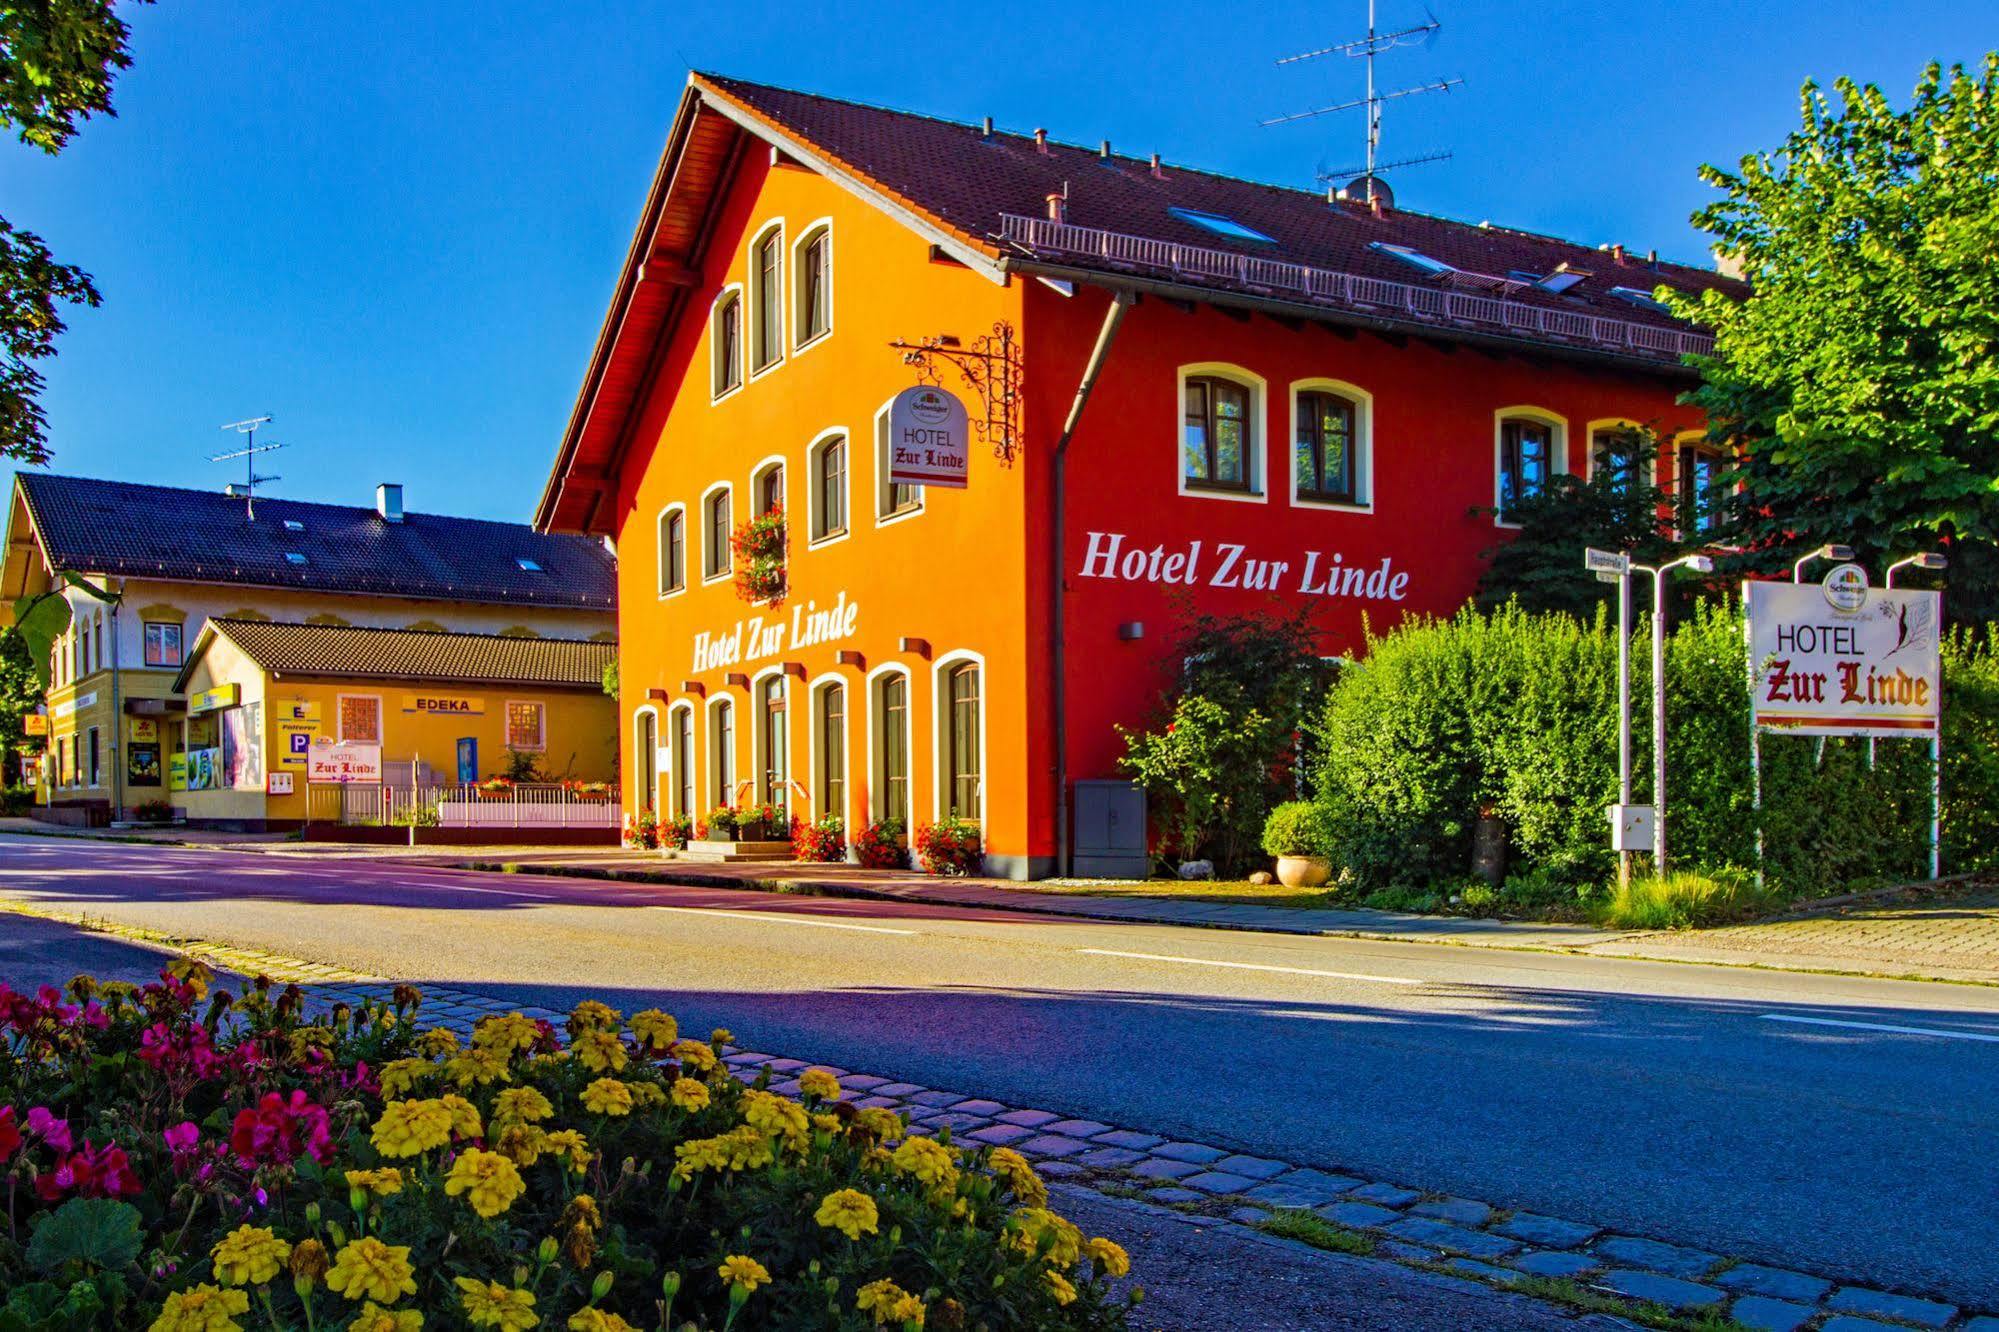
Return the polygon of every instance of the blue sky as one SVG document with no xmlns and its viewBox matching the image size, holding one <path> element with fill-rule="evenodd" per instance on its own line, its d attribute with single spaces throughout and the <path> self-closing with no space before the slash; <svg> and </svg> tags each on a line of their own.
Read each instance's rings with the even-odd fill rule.
<svg viewBox="0 0 1999 1332">
<path fill-rule="evenodd" d="M 1275 57 L 1353 36 L 1365 26 L 1363 3 L 918 5 L 417 3 L 258 5 L 172 0 L 130 13 L 136 63 L 117 86 L 118 119 L 93 121 L 60 159 L 0 144 L 0 208 L 96 276 L 106 305 L 74 314 L 45 396 L 58 471 L 215 487 L 238 474 L 205 458 L 233 444 L 218 424 L 270 411 L 279 494 L 366 504 L 377 480 L 402 480 L 410 508 L 525 520 L 540 493 L 689 65 L 961 119 L 1031 129 L 1260 179 L 1309 185 L 1316 171 L 1356 161 L 1363 128 L 1356 114 L 1259 129 L 1260 117 L 1359 95 L 1361 64 L 1341 59 L 1279 70 Z M 1615 5 L 1568 0 L 1431 0 L 1445 29 L 1435 44 L 1382 58 L 1384 89 L 1461 74 L 1463 88 L 1390 106 L 1384 157 L 1451 149 L 1455 158 L 1393 175 L 1403 205 L 1702 261 L 1705 247 L 1685 219 L 1707 196 L 1695 168 L 1776 144 L 1795 123 L 1799 83 L 1844 74 L 1878 81 L 1901 100 L 1926 59 L 1973 61 L 1999 40 L 1999 1 L 1713 0 Z M 1381 0 L 1384 28 L 1422 20 L 1422 0 Z"/>
</svg>

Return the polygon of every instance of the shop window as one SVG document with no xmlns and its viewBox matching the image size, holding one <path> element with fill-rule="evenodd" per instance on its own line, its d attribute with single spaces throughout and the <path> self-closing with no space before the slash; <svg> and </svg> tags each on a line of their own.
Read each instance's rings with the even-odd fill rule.
<svg viewBox="0 0 1999 1332">
<path fill-rule="evenodd" d="M 817 812 L 820 817 L 846 815 L 846 794 L 847 732 L 845 686 L 830 682 L 819 689 L 816 696 L 815 718 L 817 769 L 815 776 Z"/>
<path fill-rule="evenodd" d="M 812 539 L 816 541 L 843 535 L 847 532 L 847 451 L 845 435 L 832 435 L 816 445 L 810 456 L 810 494 Z"/>
<path fill-rule="evenodd" d="M 719 398 L 741 386 L 743 376 L 742 353 L 742 327 L 743 303 L 740 289 L 730 289 L 719 298 L 713 312 L 711 330 L 712 376 L 712 397 Z"/>
<path fill-rule="evenodd" d="M 711 703 L 709 732 L 712 751 L 711 776 L 713 784 L 712 803 L 719 808 L 735 804 L 734 733 L 733 702 L 727 698 L 720 698 Z"/>
<path fill-rule="evenodd" d="M 909 712 L 908 707 L 909 677 L 901 671 L 883 673 L 876 682 L 874 704 L 877 763 L 875 782 L 876 817 L 900 820 L 906 832 L 910 826 Z"/>
<path fill-rule="evenodd" d="M 1359 404 L 1345 395 L 1322 389 L 1309 389 L 1296 394 L 1293 473 L 1296 499 L 1309 502 L 1349 504 L 1362 503 L 1358 440 L 1361 415 Z"/>
<path fill-rule="evenodd" d="M 884 407 L 876 416 L 875 474 L 876 478 L 876 515 L 878 523 L 920 512 L 924 504 L 923 487 L 915 485 L 894 483 L 890 480 L 891 472 L 888 407 Z"/>
<path fill-rule="evenodd" d="M 379 696 L 342 694 L 337 697 L 337 737 L 339 741 L 378 744 L 382 743 L 382 704 Z"/>
<path fill-rule="evenodd" d="M 637 809 L 641 812 L 658 810 L 658 746 L 657 715 L 652 709 L 639 711 L 636 717 L 636 739 L 635 748 L 636 780 L 635 784 Z"/>
<path fill-rule="evenodd" d="M 943 715 L 939 720 L 943 741 L 944 777 L 944 803 L 950 815 L 977 822 L 982 814 L 982 726 L 981 669 L 976 662 L 962 661 L 945 667 L 939 699 Z"/>
<path fill-rule="evenodd" d="M 1183 489 L 1253 494 L 1257 488 L 1253 389 L 1243 383 L 1213 375 L 1195 375 L 1185 379 L 1183 398 L 1184 412 L 1182 463 Z"/>
<path fill-rule="evenodd" d="M 703 561 L 704 577 L 713 579 L 728 574 L 731 568 L 731 544 L 732 528 L 731 495 L 727 486 L 716 489 L 704 501 L 704 540 Z"/>
<path fill-rule="evenodd" d="M 506 721 L 505 744 L 508 749 L 527 752 L 538 752 L 546 750 L 546 727 L 545 704 L 535 701 L 509 701 L 506 705 Z"/>
<path fill-rule="evenodd" d="M 1512 511 L 1517 504 L 1545 493 L 1552 477 L 1560 468 L 1562 441 L 1560 427 L 1551 419 L 1523 416 L 1504 416 L 1499 420 L 1496 500 L 1497 520 L 1502 523 L 1513 522 Z"/>
<path fill-rule="evenodd" d="M 673 813 L 678 816 L 693 816 L 695 812 L 696 789 L 693 765 L 693 710 L 691 706 L 678 706 L 670 712 L 671 751 L 669 759 L 675 795 Z"/>
<path fill-rule="evenodd" d="M 788 730 L 786 678 L 781 674 L 773 673 L 762 680 L 757 689 L 757 746 L 760 765 L 759 800 L 783 811 L 788 808 Z"/>
<path fill-rule="evenodd" d="M 796 246 L 794 283 L 795 301 L 794 323 L 796 346 L 803 347 L 830 331 L 832 318 L 832 288 L 830 224 L 821 224 L 808 232 Z"/>
<path fill-rule="evenodd" d="M 772 368 L 783 356 L 783 228 L 775 223 L 760 234 L 751 247 L 751 290 L 753 306 L 753 344 L 752 373 L 757 374 Z"/>
<path fill-rule="evenodd" d="M 685 589 L 685 506 L 674 505 L 663 511 L 658 520 L 658 594 L 663 597 Z"/>
<path fill-rule="evenodd" d="M 1676 467 L 1676 493 L 1679 527 L 1682 532 L 1702 534 L 1711 531 L 1715 524 L 1720 498 L 1717 483 L 1722 464 L 1722 456 L 1719 450 L 1700 443 L 1683 443 L 1677 448 Z"/>
</svg>

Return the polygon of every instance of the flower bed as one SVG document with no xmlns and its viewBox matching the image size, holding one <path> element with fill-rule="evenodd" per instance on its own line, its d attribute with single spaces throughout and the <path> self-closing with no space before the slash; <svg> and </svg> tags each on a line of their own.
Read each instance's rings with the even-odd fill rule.
<svg viewBox="0 0 1999 1332">
<path fill-rule="evenodd" d="M 980 834 L 977 826 L 953 816 L 947 816 L 935 822 L 919 825 L 914 842 L 917 858 L 925 871 L 932 874 L 958 876 L 970 874 L 981 867 L 983 858 Z"/>
<path fill-rule="evenodd" d="M 718 1057 L 729 1036 L 682 1040 L 670 1015 L 579 1004 L 563 1029 L 516 1014 L 482 1019 L 469 1038 L 419 1024 L 420 994 L 399 986 L 393 1005 L 340 1006 L 308 1022 L 301 991 L 259 980 L 241 1000 L 208 991 L 208 969 L 181 958 L 145 988 L 81 978 L 31 998 L 0 987 L 0 1168 L 6 1175 L 7 1235 L 0 1239 L 0 1327 L 38 1332 L 147 1328 L 154 1332 L 356 1328 L 377 1332 L 459 1327 L 617 1332 L 640 1328 L 1122 1329 L 1129 1301 L 1110 1297 L 1105 1280 L 1127 1270 L 1124 1251 L 1048 1212 L 1046 1188 L 1019 1154 L 906 1135 L 903 1121 L 884 1110 L 854 1110 L 828 1070 L 807 1070 L 795 1100 L 737 1080 Z"/>
<path fill-rule="evenodd" d="M 802 862 L 817 863 L 835 863 L 845 859 L 846 847 L 843 819 L 836 815 L 828 815 L 809 823 L 794 819 L 792 845 L 794 858 Z"/>
<path fill-rule="evenodd" d="M 904 829 L 901 819 L 890 817 L 865 823 L 853 838 L 853 845 L 856 858 L 863 867 L 881 869 L 902 869 L 908 867 L 907 853 L 902 843 Z"/>
</svg>

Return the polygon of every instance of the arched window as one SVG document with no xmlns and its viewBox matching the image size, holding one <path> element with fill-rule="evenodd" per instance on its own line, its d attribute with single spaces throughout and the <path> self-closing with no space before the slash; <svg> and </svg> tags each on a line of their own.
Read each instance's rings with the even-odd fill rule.
<svg viewBox="0 0 1999 1332">
<path fill-rule="evenodd" d="M 847 528 L 847 451 L 845 435 L 832 435 L 815 446 L 810 458 L 810 480 L 811 534 L 814 541 L 845 534 Z"/>
<path fill-rule="evenodd" d="M 1593 428 L 1590 436 L 1592 476 L 1607 476 L 1612 490 L 1627 495 L 1633 488 L 1644 484 L 1646 457 L 1651 447 L 1644 433 L 1637 426 L 1613 423 Z"/>
<path fill-rule="evenodd" d="M 921 486 L 891 482 L 891 462 L 889 438 L 889 409 L 885 405 L 875 418 L 876 523 L 922 511 L 924 490 Z"/>
<path fill-rule="evenodd" d="M 753 344 L 752 373 L 759 373 L 774 366 L 783 356 L 783 231 L 781 225 L 773 225 L 761 234 L 752 245 L 750 269 L 753 309 Z"/>
<path fill-rule="evenodd" d="M 1184 387 L 1183 482 L 1185 489 L 1253 493 L 1256 489 L 1256 433 L 1253 412 L 1255 396 L 1251 388 L 1243 383 L 1213 375 L 1187 376 Z"/>
<path fill-rule="evenodd" d="M 947 668 L 940 700 L 945 714 L 942 721 L 946 782 L 945 797 L 949 812 L 959 818 L 978 821 L 982 810 L 982 781 L 981 670 L 975 662 L 964 661 Z"/>
<path fill-rule="evenodd" d="M 686 544 L 685 511 L 681 505 L 675 505 L 662 512 L 658 521 L 658 574 L 659 596 L 665 596 L 681 590 L 685 587 L 685 548 Z"/>
<path fill-rule="evenodd" d="M 703 559 L 704 577 L 712 578 L 727 574 L 731 568 L 731 545 L 732 529 L 731 496 L 728 487 L 721 487 L 710 493 L 704 501 L 704 542 Z"/>
<path fill-rule="evenodd" d="M 909 677 L 900 670 L 882 673 L 874 687 L 874 708 L 876 762 L 875 781 L 875 817 L 897 819 L 906 831 L 910 826 L 909 699 Z"/>
<path fill-rule="evenodd" d="M 735 784 L 734 750 L 735 737 L 732 700 L 723 696 L 710 704 L 710 726 L 712 801 L 716 807 L 733 807 Z"/>
<path fill-rule="evenodd" d="M 1294 463 L 1296 495 L 1301 500 L 1355 504 L 1359 499 L 1357 463 L 1357 409 L 1351 398 L 1325 390 L 1307 390 L 1297 394 Z"/>
<path fill-rule="evenodd" d="M 1553 475 L 1562 470 L 1562 428 L 1556 421 L 1543 417 L 1508 414 L 1499 419 L 1496 500 L 1499 523 L 1514 522 L 1512 511 L 1517 504 L 1545 493 Z"/>
<path fill-rule="evenodd" d="M 1722 465 L 1722 455 L 1719 450 L 1702 442 L 1684 441 L 1677 447 L 1675 488 L 1680 531 L 1687 533 L 1706 533 L 1714 527 L 1720 498 L 1717 481 Z"/>
<path fill-rule="evenodd" d="M 822 224 L 807 232 L 795 250 L 794 298 L 796 305 L 794 316 L 794 334 L 797 347 L 803 347 L 830 331 L 832 319 L 832 283 L 830 225 Z"/>
<path fill-rule="evenodd" d="M 649 708 L 638 713 L 635 720 L 637 732 L 635 747 L 636 785 L 636 809 L 640 812 L 657 811 L 658 750 L 656 713 Z"/>
<path fill-rule="evenodd" d="M 814 723 L 816 735 L 817 769 L 815 775 L 817 812 L 821 816 L 846 816 L 847 721 L 845 686 L 838 683 L 828 683 L 817 691 Z"/>
<path fill-rule="evenodd" d="M 718 398 L 740 386 L 743 378 L 742 345 L 743 303 L 740 289 L 731 289 L 723 294 L 714 308 L 711 325 L 712 377 L 712 396 Z"/>
<path fill-rule="evenodd" d="M 693 817 L 695 811 L 696 789 L 694 773 L 693 711 L 692 706 L 678 706 L 670 713 L 670 760 L 675 798 L 673 812 L 677 816 Z"/>
<path fill-rule="evenodd" d="M 759 799 L 784 811 L 788 806 L 788 741 L 786 680 L 782 674 L 773 673 L 761 681 L 757 691 L 758 756 L 761 763 Z"/>
</svg>

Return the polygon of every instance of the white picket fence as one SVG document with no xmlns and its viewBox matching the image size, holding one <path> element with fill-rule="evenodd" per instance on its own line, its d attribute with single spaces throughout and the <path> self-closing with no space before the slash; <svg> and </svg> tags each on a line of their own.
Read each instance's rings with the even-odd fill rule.
<svg viewBox="0 0 1999 1332">
<path fill-rule="evenodd" d="M 622 805 L 615 787 L 607 795 L 589 796 L 556 784 L 520 784 L 503 793 L 488 793 L 471 784 L 430 784 L 417 787 L 359 783 L 343 785 L 314 785 L 308 795 L 312 820 L 353 825 L 407 826 L 414 820 L 418 825 L 451 828 L 513 828 L 529 830 L 563 828 L 621 828 Z"/>
</svg>

